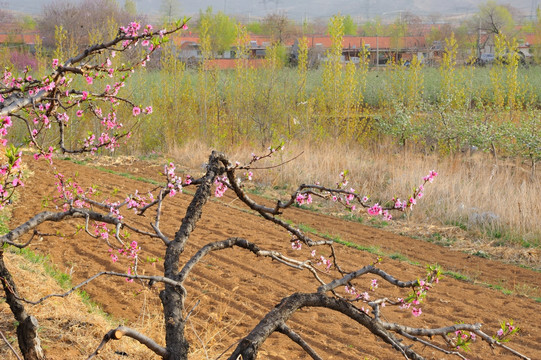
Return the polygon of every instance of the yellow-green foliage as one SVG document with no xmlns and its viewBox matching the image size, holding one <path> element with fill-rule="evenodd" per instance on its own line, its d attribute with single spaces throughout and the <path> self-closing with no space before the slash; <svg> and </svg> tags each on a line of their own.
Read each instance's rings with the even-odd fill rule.
<svg viewBox="0 0 541 360">
<path fill-rule="evenodd" d="M 415 107 L 419 106 L 422 100 L 424 89 L 424 76 L 422 70 L 423 66 L 420 61 L 416 55 L 414 55 L 409 67 L 407 70 L 406 83 L 407 105 L 410 107 Z"/>
<path fill-rule="evenodd" d="M 390 71 L 387 84 L 388 87 L 386 103 L 389 104 L 397 103 L 406 108 L 412 109 L 419 105 L 422 99 L 422 95 L 424 90 L 424 78 L 422 70 L 422 65 L 416 55 L 414 56 L 409 66 L 405 66 L 404 62 L 393 62 L 389 65 Z"/>
<path fill-rule="evenodd" d="M 53 58 L 60 59 L 67 59 L 68 57 L 67 44 L 68 38 L 67 31 L 62 27 L 64 26 L 55 26 L 55 45 L 56 43 L 55 49 L 53 54 Z"/>
<path fill-rule="evenodd" d="M 297 64 L 299 95 L 299 101 L 305 101 L 306 97 L 306 85 L 308 66 L 308 39 L 303 36 L 298 43 L 298 64 Z"/>
<path fill-rule="evenodd" d="M 519 61 L 520 57 L 517 50 L 518 48 L 518 44 L 514 38 L 512 40 L 507 42 L 506 64 L 507 74 L 506 80 L 507 90 L 507 106 L 512 109 L 520 106 L 519 89 L 518 75 L 518 71 Z"/>
<path fill-rule="evenodd" d="M 331 40 L 331 46 L 327 51 L 325 55 L 326 59 L 323 66 L 322 86 L 319 92 L 318 102 L 320 106 L 321 117 L 317 128 L 321 135 L 329 134 L 336 137 L 340 132 L 341 123 L 341 96 L 343 91 L 342 82 L 342 66 L 341 57 L 342 53 L 343 25 L 343 16 L 335 16 L 330 19 L 328 29 Z"/>
<path fill-rule="evenodd" d="M 204 138 L 208 137 L 207 131 L 209 119 L 212 116 L 209 113 L 211 106 L 213 92 L 211 88 L 212 84 L 210 77 L 211 72 L 209 62 L 212 56 L 211 41 L 209 32 L 210 30 L 210 24 L 208 19 L 205 17 L 201 19 L 200 26 L 200 32 L 199 36 L 200 40 L 200 46 L 202 59 L 202 63 L 199 69 L 198 94 L 200 101 L 200 115 L 202 118 L 198 125 L 199 125 L 199 136 Z"/>
<path fill-rule="evenodd" d="M 228 101 L 230 104 L 228 127 L 223 131 L 228 132 L 228 143 L 233 144 L 239 142 L 241 138 L 245 138 L 251 121 L 247 110 L 248 110 L 253 100 L 254 87 L 256 79 L 254 70 L 248 66 L 247 60 L 249 56 L 249 37 L 246 29 L 241 23 L 237 24 L 236 45 L 238 53 L 236 64 L 234 77 L 228 84 L 228 89 L 230 89 Z"/>
<path fill-rule="evenodd" d="M 325 140 L 332 138 L 348 143 L 378 141 L 384 136 L 404 145 L 412 143 L 444 153 L 456 152 L 465 145 L 472 144 L 485 151 L 495 148 L 507 155 L 503 139 L 511 132 L 502 127 L 511 121 L 519 129 L 524 120 L 521 111 L 539 103 L 533 81 L 526 87 L 523 73 L 530 70 L 519 68 L 515 42 L 508 42 L 502 37 L 497 37 L 497 55 L 505 61 L 497 62 L 490 68 L 459 67 L 456 63 L 457 42 L 453 36 L 447 40 L 441 67 L 437 70 L 424 68 L 415 55 L 408 67 L 403 63 L 389 63 L 383 71 L 370 71 L 368 64 L 368 50 L 362 47 L 358 64 L 342 60 L 343 20 L 338 15 L 330 20 L 329 32 L 333 42 L 319 70 L 308 69 L 308 39 L 299 39 L 298 69 L 283 66 L 284 48 L 277 45 L 269 46 L 265 66 L 253 68 L 249 63 L 249 37 L 243 25 L 237 25 L 235 69 L 219 70 L 214 66 L 208 23 L 203 19 L 200 26 L 201 64 L 195 69 L 188 68 L 178 59 L 178 49 L 171 43 L 163 44 L 159 58 L 153 57 L 150 62 L 151 68 L 139 70 L 126 81 L 125 93 L 138 106 L 153 105 L 154 114 L 144 117 L 132 117 L 130 106 L 120 106 L 118 116 L 129 130 L 135 124 L 134 141 L 129 142 L 129 151 L 170 151 L 193 139 L 202 140 L 209 145 L 224 149 L 231 145 L 247 142 L 267 147 L 272 142 L 292 139 Z M 74 122 L 69 124 L 66 135 L 68 145 L 87 128 L 98 131 L 100 127 L 90 115 L 77 119 L 72 108 L 69 112 Z M 70 54 L 70 40 L 60 26 L 57 30 L 57 47 L 53 56 L 61 61 Z M 100 93 L 111 79 L 95 79 L 90 87 L 83 79 L 76 80 L 76 88 Z M 140 50 L 137 46 L 110 59 L 117 65 L 137 55 Z M 38 41 L 38 59 L 47 72 L 51 60 L 44 57 Z M 96 32 L 90 36 L 91 41 L 99 41 L 108 37 Z M 113 31 L 114 25 L 112 21 L 103 28 L 104 33 Z M 9 52 L 3 51 L 2 63 L 9 64 Z M 482 79 L 483 84 L 473 83 Z M 108 104 L 103 104 L 104 113 Z"/>
<path fill-rule="evenodd" d="M 363 97 L 360 91 L 364 85 L 367 66 L 367 56 L 366 52 L 362 52 L 359 70 L 356 64 L 351 61 L 344 65 L 342 59 L 342 52 L 344 28 L 342 16 L 335 16 L 330 19 L 328 29 L 332 44 L 325 54 L 326 59 L 323 65 L 322 84 L 319 90 L 317 99 L 318 109 L 315 131 L 319 136 L 343 137 L 345 139 L 358 138 L 357 129 L 360 125 L 359 117 L 361 113 L 361 104 Z"/>
<path fill-rule="evenodd" d="M 504 74 L 504 65 L 502 61 L 497 59 L 491 69 L 490 74 L 493 92 L 493 106 L 497 109 L 502 109 L 505 105 Z M 495 50 L 495 56 L 498 57 L 505 56 L 507 48 L 507 43 L 503 34 L 498 34 L 494 36 Z"/>
<path fill-rule="evenodd" d="M 278 42 L 274 42 L 271 46 L 268 47 L 267 46 L 265 60 L 266 58 L 267 66 L 272 69 L 275 70 L 282 68 L 285 64 L 286 59 L 287 55 L 287 51 L 284 45 Z"/>
<path fill-rule="evenodd" d="M 462 102 L 457 93 L 459 89 L 459 85 L 456 80 L 456 61 L 458 46 L 453 32 L 450 37 L 445 40 L 446 45 L 442 59 L 440 70 L 441 78 L 441 91 L 440 98 L 443 103 L 448 103 L 455 107 L 461 104 Z"/>
<path fill-rule="evenodd" d="M 496 109 L 504 109 L 502 108 L 513 109 L 522 108 L 526 100 L 526 86 L 523 84 L 527 82 L 525 78 L 522 84 L 519 80 L 518 71 L 520 61 L 520 57 L 518 53 L 518 44 L 516 39 L 509 40 L 502 34 L 495 35 L 495 54 L 496 58 L 494 66 L 492 67 L 490 75 L 494 97 L 493 104 Z"/>
<path fill-rule="evenodd" d="M 364 98 L 363 94 L 366 90 L 367 78 L 367 74 L 369 70 L 369 52 L 365 45 L 363 40 L 362 47 L 360 50 L 359 57 L 359 65 L 357 71 L 359 80 L 358 81 L 359 86 L 358 97 L 359 104 L 363 104 Z"/>
<path fill-rule="evenodd" d="M 40 36 L 36 34 L 35 43 L 35 55 L 37 67 L 35 70 L 38 75 L 42 75 L 44 70 L 47 65 L 46 64 L 46 58 L 44 52 L 42 40 Z"/>
</svg>

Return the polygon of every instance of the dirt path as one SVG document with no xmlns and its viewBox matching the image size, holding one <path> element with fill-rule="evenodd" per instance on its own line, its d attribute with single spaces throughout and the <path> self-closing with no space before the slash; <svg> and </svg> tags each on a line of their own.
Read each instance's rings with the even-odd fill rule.
<svg viewBox="0 0 541 360">
<path fill-rule="evenodd" d="M 302 273 L 266 259 L 257 259 L 250 253 L 235 248 L 210 255 L 194 269 L 188 283 L 188 307 L 201 300 L 193 315 L 195 327 L 199 335 L 212 326 L 223 328 L 214 341 L 213 351 L 218 354 L 246 334 L 281 298 L 297 291 L 314 291 L 317 285 L 309 273 Z M 410 280 L 424 275 L 424 265 L 438 263 L 446 270 L 464 274 L 478 282 L 490 284 L 513 290 L 519 288 L 541 290 L 541 275 L 536 272 L 465 254 L 442 247 L 358 224 L 298 209 L 290 209 L 283 216 L 294 221 L 364 246 L 376 246 L 386 253 L 399 253 L 421 266 L 385 258 L 380 267 L 403 280 Z M 517 350 L 535 359 L 541 359 L 541 304 L 525 297 L 506 295 L 500 291 L 447 277 L 430 293 L 419 318 L 413 318 L 410 313 L 391 308 L 384 310 L 388 321 L 400 321 L 415 327 L 449 325 L 460 321 L 484 323 L 484 332 L 494 334 L 499 323 L 512 317 L 522 330 L 512 343 Z M 401 357 L 363 328 L 330 311 L 315 309 L 307 309 L 297 312 L 289 324 L 326 359 L 397 359 Z M 264 221 L 259 217 L 237 208 L 243 208 L 239 201 L 227 196 L 219 201 L 211 201 L 204 210 L 204 214 L 182 258 L 187 259 L 204 244 L 234 236 L 239 236 L 258 243 L 263 249 L 272 249 L 299 259 L 308 259 L 310 250 L 293 251 L 287 234 L 281 229 Z M 101 270 L 107 269 L 125 271 L 125 264 L 111 262 L 108 256 L 108 246 L 100 240 L 91 238 L 82 231 L 75 235 L 76 220 L 69 223 L 48 225 L 41 228 L 41 232 L 58 233 L 64 237 L 48 237 L 31 245 L 34 250 L 48 254 L 60 269 L 72 274 L 75 282 L 81 281 Z M 121 279 L 99 279 L 85 288 L 95 301 L 103 304 L 103 309 L 116 317 L 131 320 L 139 319 L 143 308 L 145 313 L 159 310 L 158 286 L 144 290 L 146 296 L 141 296 L 141 286 Z M 117 193 L 118 200 L 134 189 L 149 190 L 153 185 L 110 174 L 89 167 L 58 160 L 54 166 L 67 177 L 77 175 L 83 185 L 97 184 L 102 194 Z M 52 170 L 47 163 L 30 161 L 33 177 L 27 180 L 27 188 L 33 189 L 32 193 L 23 193 L 13 212 L 13 224 L 22 222 L 41 209 L 43 199 L 54 197 Z M 266 359 L 308 359 L 298 346 L 282 335 L 275 334 L 265 344 L 259 358 Z M 162 231 L 172 238 L 191 198 L 186 194 L 172 199 L 164 209 Z M 339 245 L 338 255 L 345 269 L 354 270 L 374 261 L 376 255 Z M 133 164 L 113 167 L 118 171 L 132 172 L 151 179 L 162 166 L 138 162 Z M 160 242 L 132 235 L 143 247 L 142 257 L 162 258 L 165 250 Z M 482 351 L 484 355 L 469 354 L 470 359 L 510 359 L 515 358 L 498 349 L 491 351 L 487 346 L 478 344 L 473 347 Z M 379 296 L 401 296 L 405 295 L 380 282 Z M 142 264 L 139 272 L 161 274 L 161 265 Z M 451 358 L 428 348 L 421 351 L 429 359 Z M 151 217 L 133 217 L 140 227 L 148 226 Z M 369 289 L 369 277 L 360 281 L 358 285 Z M 62 359 L 62 354 L 49 354 L 50 358 Z M 150 301 L 148 294 L 157 295 Z M 422 346 L 416 343 L 415 348 L 419 350 Z"/>
</svg>

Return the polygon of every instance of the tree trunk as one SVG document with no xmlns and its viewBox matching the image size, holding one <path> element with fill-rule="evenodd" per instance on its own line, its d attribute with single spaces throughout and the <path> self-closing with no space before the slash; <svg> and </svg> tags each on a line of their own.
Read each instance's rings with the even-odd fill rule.
<svg viewBox="0 0 541 360">
<path fill-rule="evenodd" d="M 188 358 L 189 344 L 184 335 L 184 330 L 186 322 L 183 316 L 183 312 L 184 308 L 183 304 L 185 296 L 181 290 L 175 288 L 171 285 L 166 284 L 166 289 L 160 293 L 160 298 L 163 304 L 166 329 L 166 342 L 167 354 L 164 358 L 164 360 L 185 360 Z"/>
<path fill-rule="evenodd" d="M 18 321 L 17 332 L 19 347 L 25 360 L 44 360 L 46 358 L 41 347 L 40 340 L 37 333 L 38 325 L 37 319 L 27 313 L 24 307 L 23 302 L 18 299 L 18 293 L 12 277 L 4 262 L 3 251 L 0 251 L 0 279 L 2 283 L 6 298 L 6 300 L 16 320 Z"/>
<path fill-rule="evenodd" d="M 24 321 L 19 324 L 17 328 L 17 335 L 20 349 L 22 353 L 25 360 L 40 360 L 45 359 L 43 351 L 41 347 L 40 340 L 38 336 L 37 331 L 39 325 L 37 319 L 31 315 L 26 317 Z"/>
<path fill-rule="evenodd" d="M 224 171 L 223 162 L 227 162 L 224 155 L 213 151 L 209 159 L 207 167 L 207 171 L 200 184 L 189 206 L 183 219 L 180 228 L 175 235 L 175 239 L 167 246 L 164 262 L 164 275 L 169 278 L 178 281 L 179 279 L 179 259 L 184 250 L 184 247 L 202 214 L 202 209 L 208 200 L 210 196 L 213 183 L 216 177 Z M 166 284 L 165 289 L 160 293 L 160 297 L 164 310 L 166 333 L 166 343 L 167 355 L 163 358 L 166 360 L 186 360 L 188 355 L 189 344 L 184 335 L 184 330 L 187 318 L 184 315 L 184 301 L 186 297 L 186 290 L 182 285 L 176 286 Z"/>
</svg>

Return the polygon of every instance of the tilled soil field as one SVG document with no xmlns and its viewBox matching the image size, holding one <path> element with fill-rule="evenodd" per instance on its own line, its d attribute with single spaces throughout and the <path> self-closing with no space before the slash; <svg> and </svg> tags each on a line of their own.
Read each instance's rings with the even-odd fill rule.
<svg viewBox="0 0 541 360">
<path fill-rule="evenodd" d="M 483 323 L 484 332 L 495 335 L 500 322 L 512 318 L 522 331 L 508 345 L 533 359 L 541 359 L 541 303 L 523 296 L 510 295 L 482 284 L 507 289 L 530 289 L 534 292 L 541 290 L 541 277 L 538 272 L 459 252 L 443 247 L 317 213 L 294 208 L 285 211 L 283 217 L 317 230 L 366 247 L 377 247 L 386 254 L 400 254 L 410 261 L 400 261 L 385 257 L 379 267 L 401 280 L 411 280 L 424 276 L 426 264 L 440 264 L 444 270 L 466 275 L 474 281 L 466 282 L 447 276 L 431 291 L 422 306 L 423 314 L 416 318 L 409 312 L 391 306 L 383 309 L 386 321 L 397 321 L 412 327 L 440 327 L 460 322 Z M 207 326 L 222 327 L 214 342 L 212 359 L 245 336 L 282 298 L 296 292 L 314 292 L 319 285 L 308 271 L 302 272 L 268 259 L 257 258 L 246 250 L 230 249 L 210 254 L 194 268 L 188 282 L 188 310 L 200 299 L 192 315 L 195 330 L 201 335 Z M 309 259 L 311 249 L 292 250 L 287 232 L 252 213 L 229 191 L 226 196 L 208 203 L 181 259 L 186 262 L 203 244 L 232 237 L 242 237 L 259 244 L 262 249 L 275 250 L 299 260 Z M 403 357 L 358 324 L 341 315 L 328 310 L 316 308 L 299 310 L 288 324 L 299 334 L 325 359 L 399 359 Z M 103 240 L 93 238 L 81 230 L 76 233 L 76 226 L 85 223 L 79 220 L 42 225 L 40 232 L 61 234 L 57 237 L 45 237 L 30 246 L 35 251 L 49 255 L 58 268 L 72 274 L 74 284 L 80 282 L 102 270 L 126 271 L 126 262 L 113 263 L 109 256 L 109 247 Z M 145 314 L 160 312 L 161 306 L 157 295 L 161 286 L 145 287 L 145 296 L 141 296 L 141 284 L 128 282 L 120 278 L 99 278 L 84 288 L 90 295 L 108 313 L 129 323 Z M 12 216 L 12 226 L 21 223 L 43 208 L 44 202 L 54 209 L 52 199 L 56 194 L 52 166 L 44 161 L 28 161 L 32 175 L 26 181 L 26 189 L 17 201 Z M 67 177 L 75 177 L 84 185 L 96 184 L 102 198 L 110 193 L 113 200 L 121 199 L 136 189 L 144 193 L 155 185 L 98 170 L 90 164 L 84 166 L 56 159 L 53 167 Z M 274 333 L 264 345 L 259 355 L 260 359 L 309 359 L 308 355 L 284 335 Z M 166 200 L 161 223 L 161 231 L 172 239 L 192 197 L 187 193 Z M 337 245 L 337 255 L 343 269 L 351 271 L 376 261 L 376 254 Z M 149 162 L 134 161 L 126 164 L 109 165 L 111 170 L 158 180 L 162 165 Z M 163 242 L 131 233 L 130 240 L 137 240 L 141 247 L 141 259 L 164 258 Z M 467 355 L 468 359 L 513 359 L 517 357 L 499 348 L 492 349 L 478 341 Z M 369 290 L 371 276 L 357 280 L 357 288 L 369 291 L 371 296 L 404 297 L 408 290 L 397 290 L 381 279 L 376 293 Z M 415 342 L 414 347 L 429 359 L 456 359 Z M 139 266 L 139 273 L 163 275 L 160 260 L 155 265 L 143 261 Z M 130 221 L 139 227 L 148 229 L 154 213 L 149 211 L 145 217 L 128 215 Z M 65 354 L 56 352 L 53 346 L 48 353 L 50 359 L 65 359 Z M 317 253 L 329 256 L 329 249 L 320 248 Z M 163 334 L 148 334 L 157 339 L 163 339 Z M 322 274 L 323 280 L 330 281 L 332 277 Z"/>
</svg>

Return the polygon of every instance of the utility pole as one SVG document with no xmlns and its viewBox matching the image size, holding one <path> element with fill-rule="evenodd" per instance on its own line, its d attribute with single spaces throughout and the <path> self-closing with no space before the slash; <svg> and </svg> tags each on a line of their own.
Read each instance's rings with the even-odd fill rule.
<svg viewBox="0 0 541 360">
<path fill-rule="evenodd" d="M 482 57 L 481 56 L 481 17 L 479 16 L 478 34 L 477 44 L 478 50 L 478 58 Z"/>
<path fill-rule="evenodd" d="M 378 31 L 376 31 L 376 68 L 379 68 L 379 44 Z"/>
</svg>

